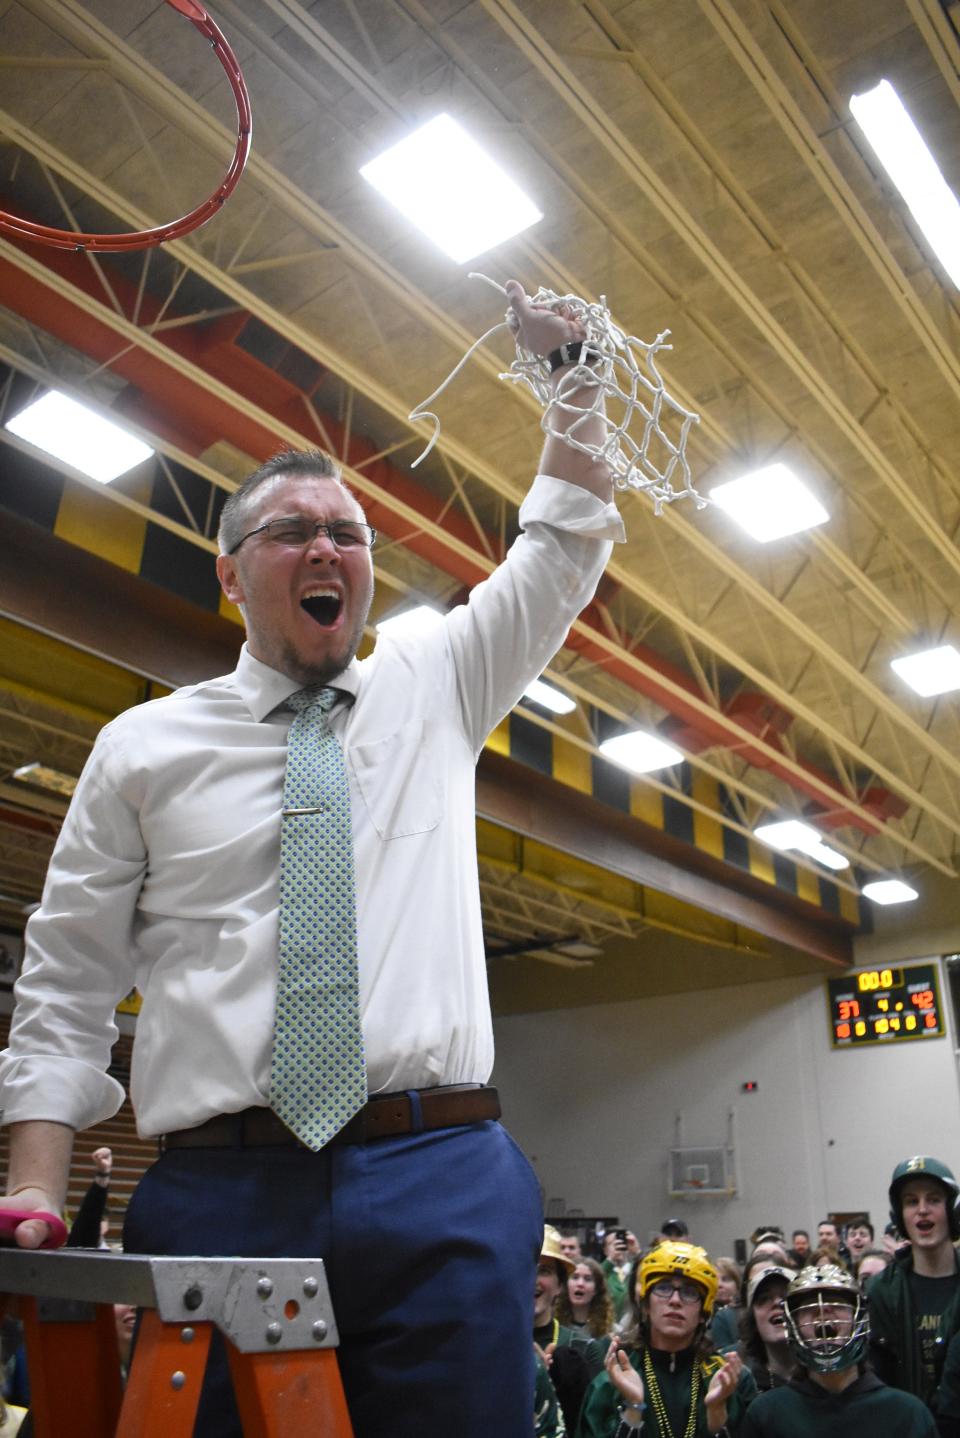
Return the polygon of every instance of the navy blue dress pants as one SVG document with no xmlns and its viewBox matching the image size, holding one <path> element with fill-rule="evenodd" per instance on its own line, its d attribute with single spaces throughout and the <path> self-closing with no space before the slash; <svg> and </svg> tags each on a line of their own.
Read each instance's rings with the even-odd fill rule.
<svg viewBox="0 0 960 1438">
<path fill-rule="evenodd" d="M 543 1224 L 538 1184 L 528 1161 L 499 1123 L 483 1123 L 325 1149 L 317 1154 L 295 1147 L 169 1150 L 147 1172 L 132 1198 L 123 1232 L 126 1252 L 185 1256 L 320 1257 L 324 1260 L 340 1338 L 339 1363 L 356 1438 L 531 1438 L 533 1408 L 532 1299 Z M 223 1346 L 216 1337 L 195 1430 L 195 1438 L 242 1438 Z M 296 1438 L 311 1438 L 315 1429 L 306 1426 Z"/>
</svg>

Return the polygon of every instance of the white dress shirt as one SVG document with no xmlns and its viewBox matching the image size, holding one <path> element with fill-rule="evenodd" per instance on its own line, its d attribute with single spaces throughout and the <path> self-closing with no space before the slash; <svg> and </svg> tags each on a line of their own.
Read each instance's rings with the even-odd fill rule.
<svg viewBox="0 0 960 1438">
<path fill-rule="evenodd" d="M 278 948 L 280 815 L 293 680 L 255 660 L 245 646 L 235 673 L 182 689 L 123 713 L 102 731 L 82 775 L 49 868 L 41 909 L 31 918 L 9 1049 L 0 1058 L 2 1122 L 47 1118 L 83 1128 L 113 1115 L 122 1101 L 122 1088 L 104 1072 L 116 1034 L 114 1006 L 135 984 L 141 995 L 130 1090 L 143 1136 L 194 1126 L 213 1115 L 268 1103 Z M 577 486 L 540 475 L 520 510 L 522 533 L 499 569 L 427 637 L 380 638 L 372 655 L 343 672 L 330 722 L 346 754 L 354 834 L 361 1014 L 370 1092 L 487 1080 L 494 1059 L 479 902 L 475 833 L 475 763 L 486 737 L 561 645 L 571 622 L 590 599 L 622 525 L 616 510 Z"/>
</svg>

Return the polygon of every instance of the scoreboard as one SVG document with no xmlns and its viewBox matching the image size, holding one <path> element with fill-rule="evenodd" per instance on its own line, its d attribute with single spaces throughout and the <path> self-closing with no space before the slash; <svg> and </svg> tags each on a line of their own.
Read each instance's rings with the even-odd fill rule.
<svg viewBox="0 0 960 1438">
<path fill-rule="evenodd" d="M 843 977 L 827 979 L 832 1045 L 836 1048 L 939 1037 L 945 1034 L 944 1019 L 939 990 L 938 967 L 935 961 L 903 967 L 889 967 L 864 970 Z"/>
</svg>

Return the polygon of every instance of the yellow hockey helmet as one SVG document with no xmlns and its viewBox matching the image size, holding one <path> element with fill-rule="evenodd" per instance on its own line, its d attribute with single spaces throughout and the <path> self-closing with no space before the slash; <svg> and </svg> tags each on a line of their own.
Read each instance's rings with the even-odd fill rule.
<svg viewBox="0 0 960 1438">
<path fill-rule="evenodd" d="M 703 1313 L 705 1318 L 712 1312 L 718 1288 L 719 1278 L 717 1271 L 704 1248 L 686 1242 L 676 1241 L 664 1241 L 648 1252 L 641 1261 L 637 1271 L 640 1297 L 645 1298 L 650 1288 L 662 1279 L 675 1275 L 691 1279 L 704 1289 Z"/>
</svg>

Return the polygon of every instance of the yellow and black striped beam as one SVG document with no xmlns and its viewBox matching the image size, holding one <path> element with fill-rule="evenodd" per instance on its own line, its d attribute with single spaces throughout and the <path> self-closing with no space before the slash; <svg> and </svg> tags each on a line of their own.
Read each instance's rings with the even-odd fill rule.
<svg viewBox="0 0 960 1438">
<path fill-rule="evenodd" d="M 695 801 L 695 806 L 638 778 L 560 734 L 514 710 L 491 736 L 487 747 L 639 821 L 681 843 L 856 928 L 863 922 L 858 895 L 744 834 L 729 823 L 730 805 L 722 784 L 686 763 L 679 768 L 681 794 Z M 606 715 L 593 716 L 601 729 Z"/>
<path fill-rule="evenodd" d="M 112 628 L 110 658 L 142 673 L 144 645 L 155 653 L 169 683 L 186 683 L 231 668 L 241 640 L 238 612 L 221 596 L 210 551 L 66 478 L 22 452 L 6 451 L 0 478 L 0 505 L 8 510 L 6 560 L 0 555 L 7 614 L 95 653 L 105 652 L 97 637 Z M 852 928 L 862 923 L 857 895 L 748 837 L 731 825 L 729 802 L 721 784 L 686 764 L 680 769 L 681 797 L 662 792 L 552 730 L 515 711 L 491 736 L 487 748 L 544 775 L 702 855 Z M 183 510 L 160 469 L 127 482 L 130 496 L 182 523 Z M 175 478 L 186 498 L 200 505 L 190 486 L 207 485 L 181 466 Z M 52 544 L 63 561 L 54 566 L 38 552 Z M 609 717 L 596 713 L 600 729 Z"/>
</svg>

